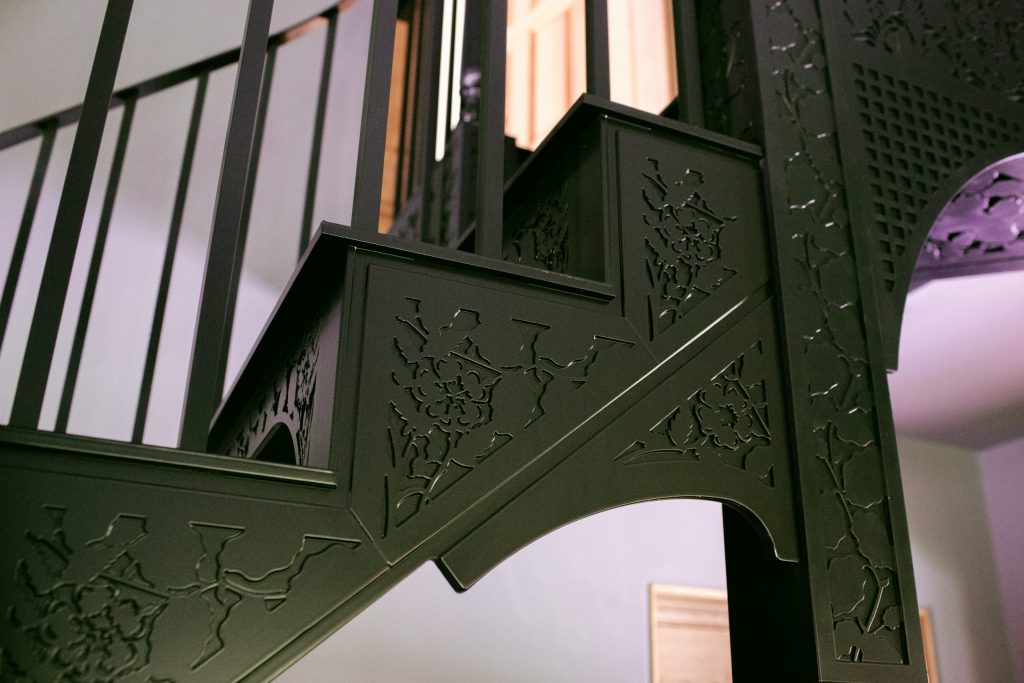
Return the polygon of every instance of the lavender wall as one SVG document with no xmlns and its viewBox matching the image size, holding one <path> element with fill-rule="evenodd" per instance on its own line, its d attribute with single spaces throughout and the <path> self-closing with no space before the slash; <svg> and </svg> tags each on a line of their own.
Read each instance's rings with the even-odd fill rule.
<svg viewBox="0 0 1024 683">
<path fill-rule="evenodd" d="M 992 533 L 989 528 L 982 475 L 977 454 L 959 447 L 903 438 L 899 440 L 901 467 L 919 603 L 931 610 L 939 672 L 942 681 L 955 683 L 1013 681 L 1010 647 L 1003 620 L 1002 599 L 993 556 Z"/>
<path fill-rule="evenodd" d="M 1024 682 L 1024 512 L 1021 505 L 1021 499 L 1024 492 L 1024 438 L 979 453 L 979 460 L 986 497 L 988 517 L 992 536 L 996 568 L 1002 594 L 1006 628 L 1018 683 Z"/>
</svg>

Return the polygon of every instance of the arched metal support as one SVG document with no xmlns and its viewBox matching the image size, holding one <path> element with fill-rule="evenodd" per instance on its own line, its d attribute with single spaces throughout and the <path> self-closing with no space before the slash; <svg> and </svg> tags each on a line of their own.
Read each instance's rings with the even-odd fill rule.
<svg viewBox="0 0 1024 683">
<path fill-rule="evenodd" d="M 788 562 L 799 562 L 801 553 L 790 485 L 789 448 L 785 425 L 777 348 L 773 335 L 763 333 L 774 328 L 774 307 L 766 301 L 696 356 L 676 358 L 635 384 L 591 419 L 602 427 L 592 430 L 584 422 L 585 437 L 573 439 L 572 454 L 548 464 L 541 462 L 524 471 L 486 502 L 494 512 L 438 559 L 439 566 L 457 590 L 466 590 L 488 571 L 521 548 L 561 526 L 602 511 L 629 504 L 667 498 L 698 498 L 715 500 L 742 511 L 741 515 L 758 529 L 764 554 Z"/>
<path fill-rule="evenodd" d="M 1024 267 L 1024 238 L 1013 230 L 1020 214 L 1012 208 L 1024 193 L 1021 189 L 1024 184 L 1024 150 L 1021 142 L 1012 142 L 979 151 L 973 159 L 943 181 L 921 213 L 921 224 L 929 228 L 914 232 L 908 241 L 907 258 L 900 262 L 896 301 L 904 302 L 911 289 L 933 278 L 985 273 Z M 968 186 L 974 186 L 977 222 L 990 224 L 977 229 L 962 217 L 954 217 L 959 208 L 946 212 Z M 899 325 L 887 331 L 884 340 L 888 348 L 898 348 L 904 303 L 900 303 Z M 1004 225 L 1001 236 L 990 239 L 984 234 L 996 223 Z M 934 253 L 926 254 L 925 249 L 930 242 Z M 950 228 L 950 221 L 959 223 L 954 232 Z"/>
</svg>

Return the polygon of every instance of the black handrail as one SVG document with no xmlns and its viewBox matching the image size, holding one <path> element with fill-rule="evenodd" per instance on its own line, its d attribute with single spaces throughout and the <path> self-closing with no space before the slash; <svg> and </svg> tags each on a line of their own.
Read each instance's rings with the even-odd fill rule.
<svg viewBox="0 0 1024 683">
<path fill-rule="evenodd" d="M 275 0 L 250 0 L 224 151 L 195 334 L 179 442 L 180 447 L 187 450 L 205 450 L 210 421 L 222 394 L 249 215 L 274 63 L 275 51 L 265 48 Z"/>
<path fill-rule="evenodd" d="M 130 99 L 140 99 L 170 88 L 221 68 L 238 62 L 241 47 L 225 51 L 114 91 L 111 96 L 110 109 L 122 106 Z M 83 103 L 38 118 L 31 121 L 0 132 L 0 151 L 18 144 L 42 136 L 51 126 L 59 129 L 78 122 L 81 118 Z M 341 0 L 318 14 L 296 23 L 270 36 L 267 41 L 267 49 L 271 50 L 301 37 L 313 30 L 325 25 L 354 4 L 355 0 Z"/>
<path fill-rule="evenodd" d="M 109 109 L 111 96 L 134 0 L 109 0 L 100 34 L 98 46 L 80 115 L 80 121 L 71 154 L 33 315 L 25 355 L 20 373 L 10 420 L 12 426 L 34 428 L 38 425 L 46 385 L 50 372 L 58 332 L 90 190 Z"/>
<path fill-rule="evenodd" d="M 178 185 L 135 418 L 132 441 L 142 440 L 166 303 L 206 87 L 211 72 L 244 59 L 244 45 L 114 91 L 114 82 L 134 0 L 109 0 L 85 99 L 81 105 L 62 110 L 0 133 L 0 151 L 41 136 L 42 142 L 0 302 L 0 345 L 6 331 L 55 138 L 61 127 L 79 124 L 32 320 L 10 419 L 12 425 L 36 429 L 39 420 L 84 215 L 106 122 L 112 109 L 124 107 L 114 159 L 109 173 L 97 235 L 92 253 L 54 428 L 60 433 L 66 430 L 107 236 L 137 100 L 195 79 L 196 97 Z M 274 59 L 277 48 L 326 25 L 325 61 L 333 57 L 336 18 L 356 0 L 341 0 L 317 14 L 270 36 L 268 27 L 274 0 L 252 0 L 249 8 L 260 7 L 267 28 L 246 34 L 256 75 L 256 93 L 246 93 L 244 106 L 234 106 L 232 116 L 246 112 L 254 113 L 256 121 L 243 121 L 229 138 L 227 148 L 236 150 L 225 159 L 217 207 L 226 194 L 239 195 L 224 204 L 229 209 L 227 223 L 234 223 L 230 264 L 220 264 L 231 275 L 224 293 L 226 317 L 230 322 L 245 240 Z M 327 83 L 322 81 L 315 126 L 323 127 Z M 227 323 L 224 340 L 205 340 L 201 348 L 227 347 L 231 322 Z M 316 130 L 310 173 L 315 175 L 322 130 Z M 217 401 L 223 378 L 212 377 L 199 394 L 210 388 Z M 227 233 L 217 225 L 216 215 L 213 234 L 223 239 Z M 252 77 L 238 84 L 245 91 Z M 223 358 L 216 364 L 223 375 Z M 323 80 L 329 75 L 329 66 L 325 66 Z M 315 193 L 315 178 L 308 186 Z"/>
<path fill-rule="evenodd" d="M 268 30 L 275 0 L 251 0 L 243 45 L 115 91 L 113 87 L 133 0 L 110 0 L 85 102 L 0 133 L 0 150 L 40 137 L 42 142 L 0 302 L 0 345 L 8 320 L 54 139 L 60 128 L 80 122 L 39 292 L 10 420 L 12 425 L 37 428 L 104 126 L 111 109 L 125 107 L 58 409 L 56 430 L 66 429 L 109 224 L 137 100 L 195 79 L 196 93 L 179 177 L 131 440 L 142 442 L 164 316 L 209 74 L 225 66 L 239 64 L 218 189 L 185 401 L 180 446 L 203 451 L 210 418 L 221 395 L 277 48 L 323 26 L 326 31 L 299 238 L 300 256 L 312 233 L 320 161 L 338 16 L 356 0 L 342 0 L 315 15 L 271 36 Z M 459 246 L 493 258 L 501 258 L 505 169 L 504 109 L 507 0 L 455 0 L 450 19 L 466 23 L 461 74 L 440 74 L 442 53 L 455 63 L 456 39 L 437 35 L 450 17 L 442 17 L 441 4 L 430 0 L 376 0 L 373 4 L 351 222 L 357 229 L 376 230 L 379 223 L 396 27 L 400 11 L 412 13 L 411 42 L 406 48 L 398 165 L 396 205 L 409 204 L 402 218 L 417 230 L 407 236 Z M 684 121 L 701 125 L 700 74 L 694 22 L 694 0 L 672 0 L 680 97 L 677 114 Z M 595 95 L 609 95 L 609 48 L 607 0 L 585 0 L 587 89 Z M 463 88 L 464 108 L 457 128 L 448 127 L 446 112 L 457 82 Z M 457 201 L 457 240 L 441 234 L 448 193 Z M 435 165 L 433 128 L 440 122 L 447 143 L 443 169 Z M 436 100 L 438 86 L 449 92 Z"/>
</svg>

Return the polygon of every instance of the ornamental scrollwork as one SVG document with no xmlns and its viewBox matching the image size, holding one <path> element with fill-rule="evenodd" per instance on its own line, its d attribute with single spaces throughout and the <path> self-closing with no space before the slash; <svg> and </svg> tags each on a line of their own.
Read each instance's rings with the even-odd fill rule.
<svg viewBox="0 0 1024 683">
<path fill-rule="evenodd" d="M 918 261 L 918 267 L 925 269 L 976 261 L 1016 258 L 1024 258 L 1024 232 L 1018 227 L 1024 224 L 1024 159 L 1015 158 L 987 170 L 972 179 L 956 194 L 937 219 L 930 232 Z"/>
<path fill-rule="evenodd" d="M 704 182 L 704 173 L 695 169 L 688 169 L 680 179 L 671 182 L 663 177 L 658 160 L 649 158 L 650 170 L 642 173 L 645 183 L 641 190 L 646 210 L 642 218 L 646 228 L 645 243 L 645 264 L 649 287 L 648 302 L 651 339 L 664 332 L 734 275 L 737 271 L 722 264 L 721 233 L 728 224 L 736 221 L 736 217 L 723 215 L 710 205 L 700 189 Z"/>
<path fill-rule="evenodd" d="M 563 181 L 552 192 L 533 204 L 532 211 L 520 221 L 513 234 L 512 245 L 513 252 L 506 255 L 506 259 L 539 267 L 550 271 L 563 273 L 567 272 L 569 253 L 569 205 L 567 184 Z"/>
<path fill-rule="evenodd" d="M 295 464 L 304 466 L 309 465 L 309 441 L 316 395 L 317 371 L 321 322 L 317 321 L 305 335 L 271 382 L 243 422 L 236 435 L 231 455 L 248 459 L 256 453 L 275 425 L 281 424 L 287 427 L 295 446 Z"/>
<path fill-rule="evenodd" d="M 905 618 L 900 608 L 901 577 L 887 540 L 892 538 L 887 484 L 867 348 L 863 306 L 858 285 L 852 232 L 843 181 L 818 5 L 810 0 L 769 0 L 764 6 L 769 44 L 760 46 L 770 57 L 774 136 L 779 140 L 780 174 L 785 195 L 778 214 L 788 238 L 779 244 L 783 273 L 798 293 L 789 304 L 793 338 L 801 340 L 793 350 L 802 356 L 807 386 L 794 386 L 794 399 L 807 412 L 809 437 L 802 437 L 810 455 L 806 471 L 824 506 L 821 516 L 807 518 L 825 526 L 826 543 L 809 549 L 812 570 L 827 578 L 836 660 L 887 663 L 906 663 Z"/>
<path fill-rule="evenodd" d="M 708 462 L 715 458 L 722 463 L 753 475 L 764 485 L 770 488 L 775 486 L 774 468 L 764 449 L 771 444 L 772 437 L 769 426 L 765 375 L 757 366 L 762 354 L 760 344 L 755 344 L 750 351 L 741 354 L 720 371 L 703 387 L 697 390 L 650 428 L 643 440 L 637 440 L 614 457 L 621 465 L 639 465 L 660 462 Z"/>
<path fill-rule="evenodd" d="M 893 55 L 912 50 L 925 58 L 945 61 L 953 77 L 978 88 L 998 93 L 1011 102 L 1024 103 L 1024 74 L 1020 69 L 1021 59 L 1020 36 L 1024 34 L 1024 10 L 1019 2 L 1011 0 L 948 0 L 944 2 L 922 2 L 918 0 L 842 0 L 842 14 L 855 41 Z"/>
<path fill-rule="evenodd" d="M 390 461 L 385 480 L 384 537 L 391 528 L 403 525 L 473 470 L 588 384 L 595 366 L 609 349 L 633 347 L 633 342 L 597 335 L 579 339 L 577 348 L 543 344 L 546 335 L 557 333 L 550 325 L 518 318 L 500 319 L 462 306 L 443 319 L 426 313 L 421 299 L 405 298 L 406 312 L 394 317 L 400 331 L 392 340 L 396 360 L 390 379 L 396 390 L 388 406 L 387 442 Z"/>
<path fill-rule="evenodd" d="M 282 607 L 310 561 L 336 547 L 355 549 L 360 541 L 306 534 L 287 564 L 256 573 L 227 558 L 229 548 L 247 532 L 243 527 L 197 522 L 188 524 L 197 542 L 189 574 L 175 574 L 177 580 L 167 580 L 166 560 L 160 559 L 167 546 L 156 544 L 147 516 L 120 512 L 110 520 L 102 536 L 83 542 L 74 542 L 66 531 L 67 508 L 48 504 L 41 509 L 48 520 L 48 530 L 25 532 L 29 551 L 16 565 L 15 588 L 20 592 L 5 614 L 8 622 L 34 655 L 34 661 L 15 661 L 14 650 L 3 652 L 12 671 L 18 666 L 38 679 L 87 682 L 114 681 L 171 681 L 166 672 L 152 670 L 154 662 L 177 660 L 181 652 L 170 658 L 155 655 L 161 644 L 175 640 L 155 636 L 169 613 L 175 627 L 207 634 L 200 648 L 183 656 L 189 657 L 188 673 L 197 672 L 230 645 L 226 629 L 236 608 L 245 601 L 259 601 L 269 613 Z"/>
</svg>

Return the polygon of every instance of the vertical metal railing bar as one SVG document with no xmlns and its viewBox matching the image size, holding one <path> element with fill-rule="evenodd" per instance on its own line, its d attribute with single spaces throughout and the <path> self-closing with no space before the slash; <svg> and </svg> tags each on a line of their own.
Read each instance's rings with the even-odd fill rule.
<svg viewBox="0 0 1024 683">
<path fill-rule="evenodd" d="M 395 190 L 394 217 L 397 218 L 407 196 L 403 180 L 408 168 L 405 162 L 405 154 L 408 149 L 407 140 L 408 118 L 411 112 L 410 106 L 412 103 L 409 91 L 411 86 L 412 80 L 411 68 L 413 64 L 414 28 L 413 20 L 416 12 L 413 12 L 409 22 L 409 27 L 404 58 L 402 90 L 402 101 L 399 114 L 399 125 L 397 163 L 395 179 Z"/>
<path fill-rule="evenodd" d="M 104 18 L 60 201 L 31 325 L 10 419 L 11 426 L 30 428 L 37 427 L 52 361 L 69 282 L 115 81 L 134 0 L 109 0 Z"/>
<path fill-rule="evenodd" d="M 84 289 L 75 329 L 54 431 L 61 433 L 66 432 L 71 405 L 77 381 L 85 339 L 87 333 L 100 270 L 104 256 L 106 243 L 125 157 L 136 105 L 137 97 L 130 96 L 126 99 L 108 179 Z"/>
<path fill-rule="evenodd" d="M 419 69 L 421 76 L 418 85 L 417 104 L 413 119 L 420 125 L 417 135 L 420 157 L 416 160 L 413 181 L 420 185 L 420 239 L 427 242 L 440 242 L 440 235 L 434 235 L 431 223 L 432 185 L 432 170 L 434 162 L 434 147 L 439 105 L 438 98 L 438 83 L 440 76 L 441 37 L 443 18 L 443 9 L 440 2 L 424 1 L 422 5 L 423 17 L 421 21 L 423 32 L 417 63 L 421 65 Z"/>
<path fill-rule="evenodd" d="M 0 349 L 2 347 L 28 243 L 37 210 L 42 188 L 46 175 L 58 127 L 55 121 L 46 126 L 42 134 L 41 142 L 20 225 L 13 248 L 2 294 L 0 298 Z"/>
<path fill-rule="evenodd" d="M 696 0 L 672 0 L 672 9 L 678 91 L 678 116 L 680 121 L 694 125 L 704 127 L 702 84 L 697 24 Z"/>
<path fill-rule="evenodd" d="M 241 270 L 254 201 L 257 177 L 264 138 L 265 126 L 275 68 L 277 50 L 275 46 L 270 46 L 267 51 L 257 116 L 253 133 L 248 171 L 246 180 L 238 233 L 238 267 L 233 271 L 231 291 L 236 292 L 240 280 Z M 234 295 L 229 302 L 230 307 L 227 313 L 233 319 L 235 300 Z M 223 386 L 218 389 L 218 397 L 222 391 Z"/>
<path fill-rule="evenodd" d="M 484 4 L 481 19 L 481 94 L 479 104 L 479 152 L 477 160 L 476 203 L 476 232 L 474 244 L 476 253 L 494 258 L 501 258 L 503 219 L 505 85 L 507 0 L 494 0 Z"/>
<path fill-rule="evenodd" d="M 445 116 L 440 123 L 444 128 L 446 146 L 454 132 L 450 124 L 451 114 L 449 110 L 452 106 L 454 82 L 461 82 L 461 74 L 454 74 L 457 50 L 456 39 L 457 30 L 455 24 L 458 19 L 457 3 L 461 0 L 451 0 L 451 15 L 450 19 L 452 28 L 451 32 L 448 36 L 450 42 L 447 47 L 449 54 L 447 81 L 445 85 Z"/>
<path fill-rule="evenodd" d="M 410 31 L 409 58 L 406 63 L 406 102 L 403 107 L 402 118 L 402 132 L 403 154 L 398 158 L 402 160 L 402 197 L 411 198 L 416 187 L 416 167 L 419 137 L 417 133 L 416 117 L 419 110 L 419 84 L 423 71 L 423 54 L 424 26 L 423 21 L 424 3 L 414 3 L 412 21 Z M 409 162 L 404 161 L 405 150 L 409 150 Z"/>
<path fill-rule="evenodd" d="M 333 15 L 329 18 L 325 41 L 315 119 L 306 189 L 304 208 L 299 244 L 298 257 L 301 257 L 309 241 L 313 226 L 315 202 L 319 176 L 319 169 L 329 90 L 337 30 L 337 15 Z"/>
<path fill-rule="evenodd" d="M 231 314 L 236 293 L 232 285 L 241 269 L 244 244 L 241 240 L 243 206 L 252 153 L 254 131 L 259 105 L 274 0 L 250 0 L 240 55 L 233 102 L 228 127 L 193 345 L 179 440 L 180 448 L 205 451 L 210 422 L 221 397 L 233 320 Z"/>
<path fill-rule="evenodd" d="M 606 99 L 610 99 L 610 65 L 609 26 L 607 0 L 585 0 L 586 76 L 587 92 Z"/>
<path fill-rule="evenodd" d="M 398 0 L 375 0 L 373 9 L 361 123 L 352 217 L 352 226 L 357 229 L 376 231 L 379 221 L 392 65 L 398 7 Z"/>
<path fill-rule="evenodd" d="M 142 442 L 150 402 L 153 380 L 171 280 L 184 212 L 185 203 L 189 185 L 209 78 L 208 72 L 198 76 L 196 89 L 171 218 L 170 225 L 149 339 L 133 429 L 132 442 L 137 443 Z"/>
<path fill-rule="evenodd" d="M 241 48 L 234 48 L 143 81 L 126 86 L 113 92 L 109 108 L 113 109 L 123 105 L 122 98 L 130 91 L 140 99 L 194 79 L 204 73 L 210 73 L 237 62 Z M 78 105 L 48 115 L 4 131 L 0 131 L 0 150 L 39 137 L 48 126 L 55 123 L 59 129 L 77 122 L 81 119 L 82 106 Z M 341 0 L 337 4 L 312 17 L 284 29 L 269 38 L 268 45 L 280 46 L 302 37 L 322 24 L 332 16 L 343 12 L 354 5 L 356 0 Z"/>
</svg>

